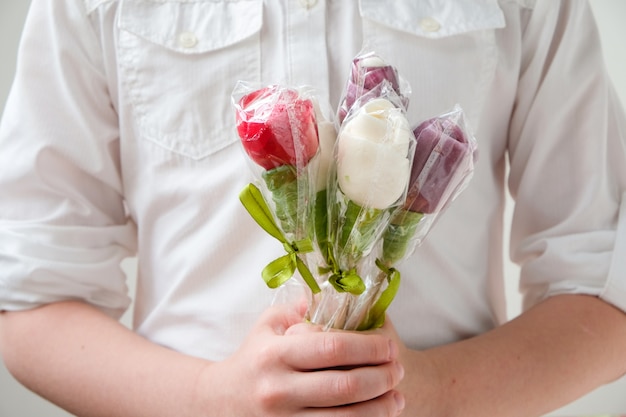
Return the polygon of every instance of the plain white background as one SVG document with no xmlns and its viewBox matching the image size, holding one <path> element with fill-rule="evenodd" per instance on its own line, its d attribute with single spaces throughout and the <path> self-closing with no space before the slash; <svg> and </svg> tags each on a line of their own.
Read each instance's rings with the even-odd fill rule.
<svg viewBox="0 0 626 417">
<path fill-rule="evenodd" d="M 591 0 L 591 4 L 599 24 L 607 64 L 623 104 L 626 103 L 626 51 L 623 46 L 626 39 L 626 0 Z M 0 112 L 2 112 L 14 72 L 17 46 L 22 26 L 30 0 L 0 0 Z M 0 417 L 66 417 L 70 415 L 33 394 L 21 386 L 13 379 L 2 365 L 0 369 Z M 587 416 L 605 414 L 626 414 L 626 377 L 621 380 L 602 388 L 572 404 L 550 415 L 552 416 Z M 507 286 L 510 297 L 510 316 L 517 314 L 519 310 L 519 300 L 516 291 L 517 268 L 511 264 L 507 264 Z M 131 277 L 134 265 L 132 261 L 125 265 Z M 127 314 L 122 320 L 126 323 L 130 322 Z"/>
</svg>

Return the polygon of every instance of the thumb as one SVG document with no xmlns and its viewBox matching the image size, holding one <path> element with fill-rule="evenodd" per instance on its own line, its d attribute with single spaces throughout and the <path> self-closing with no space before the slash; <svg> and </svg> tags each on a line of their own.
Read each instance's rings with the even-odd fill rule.
<svg viewBox="0 0 626 417">
<path fill-rule="evenodd" d="M 258 324 L 262 329 L 266 329 L 274 334 L 280 335 L 284 335 L 288 328 L 296 324 L 303 322 L 307 307 L 306 301 L 301 303 L 293 304 L 279 304 L 271 306 L 264 312 L 259 320 Z"/>
</svg>

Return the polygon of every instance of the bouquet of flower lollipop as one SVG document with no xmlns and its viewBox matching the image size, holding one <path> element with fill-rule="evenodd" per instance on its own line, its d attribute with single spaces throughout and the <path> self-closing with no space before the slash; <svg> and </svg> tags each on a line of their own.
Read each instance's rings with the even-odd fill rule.
<svg viewBox="0 0 626 417">
<path fill-rule="evenodd" d="M 262 228 L 282 243 L 286 254 L 269 263 L 261 273 L 270 288 L 280 287 L 297 273 L 311 293 L 307 320 L 331 328 L 364 330 L 379 327 L 384 323 L 385 313 L 400 287 L 400 273 L 395 266 L 408 257 L 423 240 L 439 214 L 463 190 L 472 174 L 476 144 L 464 123 L 462 110 L 457 106 L 450 112 L 425 121 L 412 130 L 406 114 L 409 98 L 409 87 L 394 68 L 373 52 L 363 52 L 353 60 L 351 75 L 335 117 L 310 88 L 273 85 L 257 88 L 240 82 L 233 93 L 238 134 L 257 181 L 248 185 L 239 195 L 243 205 Z"/>
</svg>

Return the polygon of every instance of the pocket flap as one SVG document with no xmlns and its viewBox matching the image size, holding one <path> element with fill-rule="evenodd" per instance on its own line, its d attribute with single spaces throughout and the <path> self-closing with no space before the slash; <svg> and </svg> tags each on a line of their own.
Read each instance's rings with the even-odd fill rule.
<svg viewBox="0 0 626 417">
<path fill-rule="evenodd" d="M 118 28 L 133 33 L 151 42 L 181 53 L 200 53 L 227 47 L 259 32 L 262 26 L 262 0 L 201 0 L 197 1 L 181 0 L 155 1 L 145 0 L 137 1 L 122 1 Z"/>
<path fill-rule="evenodd" d="M 481 1 L 469 0 L 452 1 L 448 0 L 414 1 L 379 0 L 361 0 L 361 15 L 365 18 L 391 28 L 416 35 L 429 38 L 441 38 L 465 33 L 473 31 L 500 28 L 505 27 L 505 17 L 496 0 L 485 0 Z"/>
</svg>

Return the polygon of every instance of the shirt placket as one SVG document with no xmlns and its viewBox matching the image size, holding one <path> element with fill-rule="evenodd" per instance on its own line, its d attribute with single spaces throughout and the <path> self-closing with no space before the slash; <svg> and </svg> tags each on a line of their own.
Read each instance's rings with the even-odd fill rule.
<svg viewBox="0 0 626 417">
<path fill-rule="evenodd" d="M 288 67 L 290 82 L 297 85 L 302 84 L 313 86 L 324 99 L 328 100 L 327 93 L 329 86 L 328 60 L 326 44 L 326 7 L 325 0 L 289 0 L 286 34 Z"/>
</svg>

